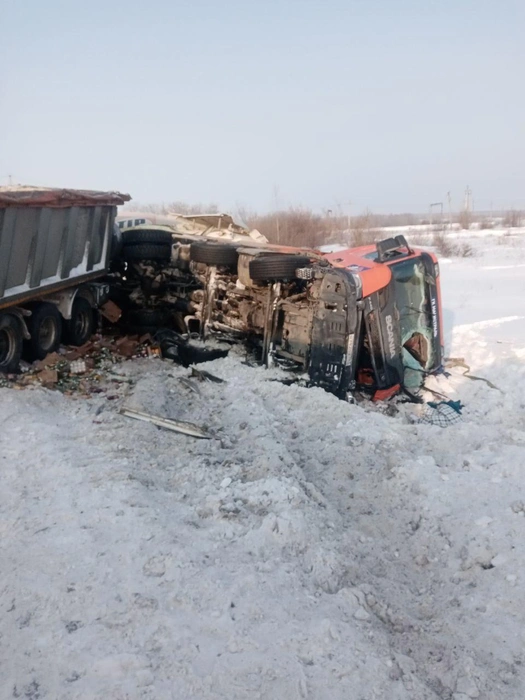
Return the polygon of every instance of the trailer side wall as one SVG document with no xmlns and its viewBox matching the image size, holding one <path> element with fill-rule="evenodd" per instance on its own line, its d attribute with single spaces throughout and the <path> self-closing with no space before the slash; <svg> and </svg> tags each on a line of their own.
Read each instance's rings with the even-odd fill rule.
<svg viewBox="0 0 525 700">
<path fill-rule="evenodd" d="M 107 268 L 109 260 L 111 238 L 116 210 L 115 206 L 100 205 L 96 206 L 74 206 L 62 208 L 9 206 L 0 210 L 0 307 L 6 307 L 15 302 L 19 303 L 45 293 L 103 275 Z"/>
</svg>

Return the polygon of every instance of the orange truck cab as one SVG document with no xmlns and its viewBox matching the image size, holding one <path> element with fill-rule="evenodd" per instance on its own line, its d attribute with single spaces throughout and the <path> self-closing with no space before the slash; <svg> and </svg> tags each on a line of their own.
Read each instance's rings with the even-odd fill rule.
<svg viewBox="0 0 525 700">
<path fill-rule="evenodd" d="M 420 387 L 426 375 L 438 372 L 442 366 L 444 354 L 439 269 L 436 256 L 432 253 L 411 248 L 402 235 L 379 242 L 374 246 L 366 246 L 323 254 L 333 268 L 342 269 L 351 274 L 357 288 L 358 305 L 361 311 L 357 319 L 353 380 L 355 385 L 348 388 L 367 389 L 378 398 L 383 398 L 403 387 L 409 390 Z"/>
</svg>

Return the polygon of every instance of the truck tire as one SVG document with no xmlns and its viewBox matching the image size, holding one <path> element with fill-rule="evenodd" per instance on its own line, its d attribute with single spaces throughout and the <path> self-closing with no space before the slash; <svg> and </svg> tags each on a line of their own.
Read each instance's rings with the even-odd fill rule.
<svg viewBox="0 0 525 700">
<path fill-rule="evenodd" d="M 162 326 L 169 322 L 170 312 L 165 309 L 149 308 L 140 308 L 138 309 L 132 309 L 127 312 L 126 319 L 130 325 L 137 326 Z"/>
<path fill-rule="evenodd" d="M 249 270 L 250 278 L 254 281 L 282 281 L 296 278 L 296 269 L 310 266 L 311 262 L 309 257 L 303 256 L 280 254 L 255 257 L 249 264 Z"/>
<path fill-rule="evenodd" d="M 211 241 L 201 242 L 192 243 L 190 247 L 190 260 L 211 265 L 220 265 L 230 267 L 236 266 L 238 259 L 238 253 L 236 247 L 233 245 L 222 243 L 218 243 Z"/>
<path fill-rule="evenodd" d="M 63 339 L 65 343 L 75 346 L 81 346 L 88 342 L 94 331 L 95 325 L 95 316 L 94 311 L 89 302 L 84 297 L 76 297 L 73 303 L 71 315 L 71 319 L 65 321 L 63 325 Z"/>
<path fill-rule="evenodd" d="M 136 244 L 167 244 L 171 245 L 173 240 L 170 232 L 166 231 L 134 229 L 122 231 L 122 241 L 125 246 Z"/>
<path fill-rule="evenodd" d="M 123 250 L 123 258 L 127 261 L 169 261 L 171 258 L 171 245 L 166 243 L 143 243 L 139 244 L 134 244 L 124 245 Z"/>
<path fill-rule="evenodd" d="M 130 334 L 142 336 L 141 335 L 149 334 L 153 335 L 161 328 L 171 327 L 171 316 L 170 312 L 164 309 L 156 309 L 140 308 L 138 309 L 131 309 L 126 312 L 125 319 L 125 330 Z"/>
<path fill-rule="evenodd" d="M 57 350 L 60 344 L 62 328 L 62 320 L 59 312 L 57 308 L 54 304 L 46 302 L 37 303 L 33 308 L 32 313 L 28 320 L 28 328 L 31 338 L 25 343 L 28 357 L 31 360 L 40 360 L 45 358 L 49 354 Z"/>
<path fill-rule="evenodd" d="M 13 315 L 6 313 L 0 315 L 0 372 L 5 373 L 13 373 L 18 370 L 22 352 L 23 339 L 22 330 L 22 326 L 19 319 Z"/>
</svg>

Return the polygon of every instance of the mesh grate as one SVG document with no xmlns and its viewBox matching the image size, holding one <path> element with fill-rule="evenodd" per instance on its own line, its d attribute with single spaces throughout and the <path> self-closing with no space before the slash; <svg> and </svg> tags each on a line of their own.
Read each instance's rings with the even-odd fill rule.
<svg viewBox="0 0 525 700">
<path fill-rule="evenodd" d="M 427 404 L 424 411 L 419 420 L 420 423 L 424 423 L 434 425 L 441 427 L 448 427 L 448 426 L 459 422 L 462 420 L 461 411 L 461 403 L 451 401 L 449 402 L 432 403 Z"/>
</svg>

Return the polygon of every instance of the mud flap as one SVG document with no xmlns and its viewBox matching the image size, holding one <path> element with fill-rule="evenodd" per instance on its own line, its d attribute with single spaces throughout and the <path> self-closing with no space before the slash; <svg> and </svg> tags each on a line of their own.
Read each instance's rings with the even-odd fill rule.
<svg viewBox="0 0 525 700">
<path fill-rule="evenodd" d="M 313 290 L 313 294 L 317 297 L 312 327 L 311 350 L 308 371 L 311 383 L 337 395 L 344 394 L 352 381 L 355 367 L 354 361 L 355 335 L 357 324 L 357 302 L 355 286 L 351 278 L 345 270 L 333 270 L 326 273 Z"/>
</svg>

